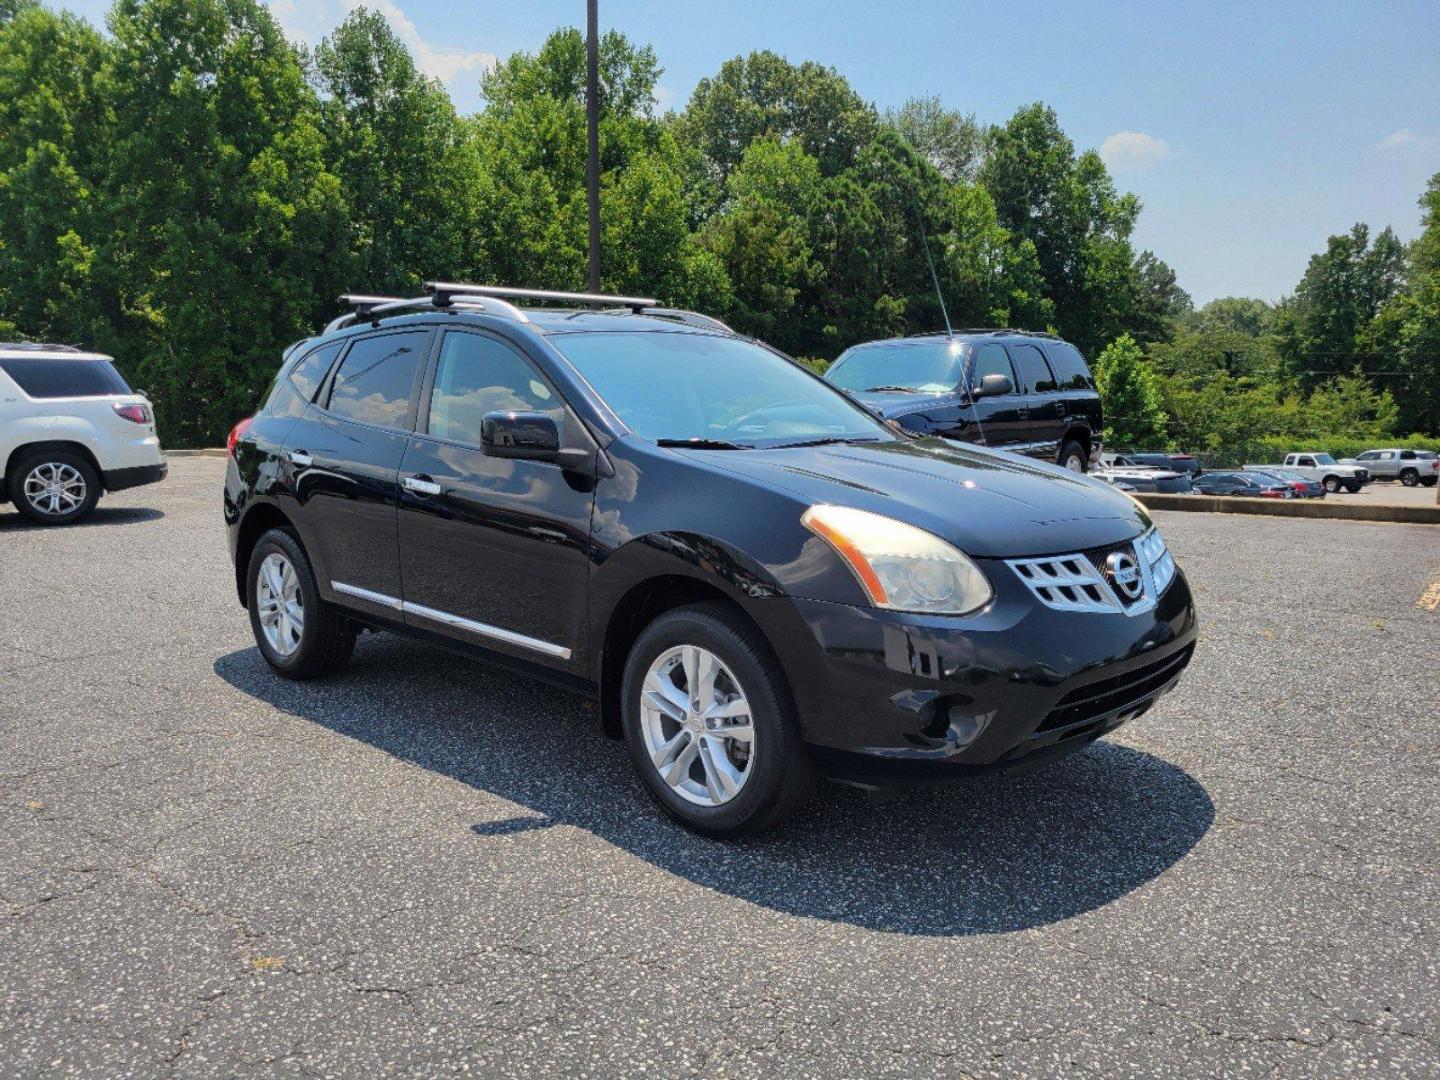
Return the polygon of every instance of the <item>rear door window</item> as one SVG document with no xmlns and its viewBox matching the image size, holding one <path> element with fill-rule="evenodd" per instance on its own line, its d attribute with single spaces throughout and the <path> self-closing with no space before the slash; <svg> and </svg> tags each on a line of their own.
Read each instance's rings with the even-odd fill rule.
<svg viewBox="0 0 1440 1080">
<path fill-rule="evenodd" d="M 404 429 L 408 426 L 413 389 L 431 336 L 429 329 L 381 334 L 356 340 L 348 350 L 334 377 L 327 407 L 333 415 L 383 427 Z"/>
<path fill-rule="evenodd" d="M 46 358 L 0 359 L 0 366 L 17 384 L 28 397 L 36 399 L 129 395 L 133 392 L 111 362 L 104 360 L 85 360 Z"/>
<path fill-rule="evenodd" d="M 1054 372 L 1060 390 L 1085 390 L 1094 388 L 1093 377 L 1080 351 L 1067 342 L 1054 342 L 1045 344 L 1044 350 Z"/>
<path fill-rule="evenodd" d="M 1057 387 L 1055 379 L 1043 355 L 1038 348 L 1028 345 L 1010 345 L 1009 349 L 1026 391 L 1030 393 L 1044 393 L 1053 392 Z"/>
<path fill-rule="evenodd" d="M 341 340 L 313 351 L 300 360 L 291 370 L 289 378 L 296 391 L 305 402 L 312 402 L 332 364 L 345 343 Z"/>
</svg>

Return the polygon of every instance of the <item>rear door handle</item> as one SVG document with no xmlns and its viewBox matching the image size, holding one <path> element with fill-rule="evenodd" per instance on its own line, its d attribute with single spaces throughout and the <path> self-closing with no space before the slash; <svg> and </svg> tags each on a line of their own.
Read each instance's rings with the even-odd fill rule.
<svg viewBox="0 0 1440 1080">
<path fill-rule="evenodd" d="M 313 464 L 313 460 L 312 456 L 302 450 L 290 451 L 288 456 L 291 463 L 303 467 L 308 467 Z"/>
<path fill-rule="evenodd" d="M 402 485 L 408 490 L 422 495 L 433 496 L 441 494 L 442 486 L 426 475 L 422 474 L 414 476 L 406 477 L 402 480 Z"/>
</svg>

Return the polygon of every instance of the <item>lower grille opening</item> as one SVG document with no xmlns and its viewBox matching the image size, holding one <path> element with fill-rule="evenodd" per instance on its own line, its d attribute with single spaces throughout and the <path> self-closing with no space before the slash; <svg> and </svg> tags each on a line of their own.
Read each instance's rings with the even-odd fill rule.
<svg viewBox="0 0 1440 1080">
<path fill-rule="evenodd" d="M 1077 688 L 1064 696 L 1036 730 L 1036 735 L 1086 722 L 1157 692 L 1187 665 L 1193 651 L 1193 643 L 1174 655 L 1123 674 L 1101 679 Z"/>
</svg>

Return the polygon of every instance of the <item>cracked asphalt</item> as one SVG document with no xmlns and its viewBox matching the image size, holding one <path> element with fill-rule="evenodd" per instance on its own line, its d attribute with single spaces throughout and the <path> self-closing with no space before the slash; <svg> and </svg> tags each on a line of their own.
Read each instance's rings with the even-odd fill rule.
<svg viewBox="0 0 1440 1080">
<path fill-rule="evenodd" d="M 1440 701 L 1440 614 L 1416 603 L 1440 575 L 1440 528 L 1193 514 L 1158 515 L 1202 605 L 1203 640 L 1181 688 L 1134 724 L 1049 770 L 870 804 L 850 789 L 824 788 L 807 814 L 776 836 L 735 846 L 695 839 L 659 817 L 584 700 L 384 634 L 365 637 L 348 672 L 325 684 L 289 685 L 268 674 L 234 595 L 219 512 L 222 460 L 175 459 L 168 482 L 108 497 L 86 526 L 41 531 L 0 506 L 0 1067 L 5 1076 L 455 1075 L 694 1076 L 1283 1075 L 1440 1075 Z"/>
</svg>

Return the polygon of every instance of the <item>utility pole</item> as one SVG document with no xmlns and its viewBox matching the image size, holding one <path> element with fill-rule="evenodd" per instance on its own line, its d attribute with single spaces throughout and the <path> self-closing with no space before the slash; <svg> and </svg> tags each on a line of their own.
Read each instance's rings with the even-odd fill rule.
<svg viewBox="0 0 1440 1080">
<path fill-rule="evenodd" d="M 598 25 L 598 0 L 587 0 L 586 79 L 586 102 L 588 137 L 587 185 L 589 232 L 589 292 L 598 293 L 601 287 L 601 250 L 599 172 Z"/>
</svg>

